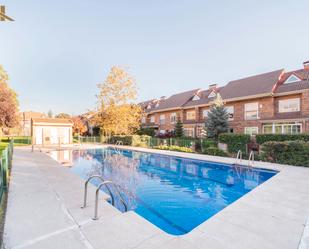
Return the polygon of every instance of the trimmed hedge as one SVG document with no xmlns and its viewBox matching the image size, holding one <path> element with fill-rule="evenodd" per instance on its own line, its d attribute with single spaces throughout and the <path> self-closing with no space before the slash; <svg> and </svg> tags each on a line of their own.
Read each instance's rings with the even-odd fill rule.
<svg viewBox="0 0 309 249">
<path fill-rule="evenodd" d="M 309 135 L 308 133 L 304 133 L 302 134 L 257 134 L 256 137 L 256 142 L 261 145 L 262 144 L 269 141 L 293 141 L 297 140 L 302 141 L 309 141 Z"/>
<path fill-rule="evenodd" d="M 201 143 L 201 151 L 204 152 L 205 152 L 206 149 L 210 147 L 217 147 L 217 143 L 213 140 L 205 139 L 203 139 Z"/>
<path fill-rule="evenodd" d="M 219 156 L 226 157 L 227 155 L 227 153 L 220 149 L 216 147 L 212 146 L 208 147 L 203 151 L 203 154 L 211 155 L 215 156 Z"/>
<path fill-rule="evenodd" d="M 110 138 L 108 142 L 112 144 L 114 144 L 118 141 L 122 141 L 123 145 L 135 146 L 140 147 L 148 147 L 151 137 L 146 135 L 115 135 Z"/>
<path fill-rule="evenodd" d="M 224 133 L 219 135 L 219 139 L 218 139 L 220 143 L 224 143 L 227 144 L 228 150 L 231 153 L 237 153 L 239 149 L 240 150 L 245 154 L 247 149 L 247 145 L 250 141 L 250 135 L 246 134 L 240 134 L 228 133 Z"/>
<path fill-rule="evenodd" d="M 309 142 L 299 141 L 288 141 L 280 142 L 271 141 L 264 143 L 261 147 L 260 160 L 266 161 L 275 163 L 309 167 Z"/>
<path fill-rule="evenodd" d="M 158 145 L 160 146 L 155 146 L 152 148 L 156 149 L 167 150 L 173 151 L 186 152 L 192 153 L 194 151 L 191 148 L 176 146 Z"/>
</svg>

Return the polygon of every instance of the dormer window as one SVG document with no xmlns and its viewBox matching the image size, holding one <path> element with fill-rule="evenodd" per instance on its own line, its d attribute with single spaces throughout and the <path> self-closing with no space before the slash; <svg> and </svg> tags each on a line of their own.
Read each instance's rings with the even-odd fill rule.
<svg viewBox="0 0 309 249">
<path fill-rule="evenodd" d="M 159 107 L 159 102 L 157 102 L 155 106 L 156 108 Z"/>
<path fill-rule="evenodd" d="M 301 81 L 301 79 L 295 75 L 293 74 L 292 73 L 284 83 L 285 84 L 297 82 Z"/>
<path fill-rule="evenodd" d="M 217 92 L 213 91 L 208 95 L 208 98 L 212 98 L 216 97 L 216 93 Z"/>
<path fill-rule="evenodd" d="M 194 101 L 200 100 L 200 97 L 197 95 L 193 95 L 195 96 L 191 99 Z"/>
<path fill-rule="evenodd" d="M 151 105 L 149 104 L 147 107 L 147 109 L 151 109 Z"/>
</svg>

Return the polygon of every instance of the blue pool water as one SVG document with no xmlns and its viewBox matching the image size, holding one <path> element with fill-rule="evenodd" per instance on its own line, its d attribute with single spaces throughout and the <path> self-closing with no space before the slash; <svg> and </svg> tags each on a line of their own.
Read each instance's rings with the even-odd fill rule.
<svg viewBox="0 0 309 249">
<path fill-rule="evenodd" d="M 154 154 L 125 150 L 116 151 L 113 149 L 97 149 L 89 150 L 73 151 L 73 165 L 72 170 L 85 179 L 94 174 L 101 174 L 105 180 L 111 180 L 119 185 L 125 190 L 124 197 L 128 203 L 129 209 L 134 211 L 149 221 L 168 233 L 175 235 L 181 235 L 188 232 L 233 202 L 276 174 L 276 172 L 272 171 L 254 168 L 250 169 L 243 167 L 236 167 L 225 164 Z M 116 207 L 123 211 L 123 207 L 119 201 L 116 201 Z M 98 186 L 99 182 L 94 180 L 92 183 Z"/>
</svg>

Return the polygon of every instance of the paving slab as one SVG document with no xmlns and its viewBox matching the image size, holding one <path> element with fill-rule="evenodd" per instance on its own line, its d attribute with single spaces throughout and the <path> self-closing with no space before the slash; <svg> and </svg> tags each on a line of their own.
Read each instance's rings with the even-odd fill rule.
<svg viewBox="0 0 309 249">
<path fill-rule="evenodd" d="M 70 171 L 70 169 L 59 164 L 43 152 L 32 152 L 28 149 L 15 149 L 9 192 L 5 226 L 5 242 L 6 248 L 63 249 L 153 249 L 157 248 L 172 249 L 273 249 L 305 249 L 308 244 L 308 224 L 305 228 L 309 214 L 309 168 L 255 162 L 256 166 L 269 169 L 275 169 L 280 171 L 277 175 L 256 188 L 209 219 L 185 235 L 179 236 L 169 235 L 132 211 L 122 213 L 107 202 L 108 195 L 100 192 L 99 213 L 100 219 L 96 221 L 92 220 L 94 208 L 94 197 L 95 187 L 89 183 L 88 205 L 86 209 L 81 209 L 83 198 L 84 180 Z M 135 150 L 183 157 L 195 159 L 228 163 L 234 163 L 233 159 L 214 157 L 203 155 L 127 147 L 121 147 Z M 91 148 L 102 148 L 102 146 L 91 146 Z"/>
</svg>

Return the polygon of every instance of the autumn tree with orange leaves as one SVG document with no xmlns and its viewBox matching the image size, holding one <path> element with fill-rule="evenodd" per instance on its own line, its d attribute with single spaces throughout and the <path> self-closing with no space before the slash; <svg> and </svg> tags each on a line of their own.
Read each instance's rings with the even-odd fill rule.
<svg viewBox="0 0 309 249">
<path fill-rule="evenodd" d="M 98 103 L 96 119 L 96 123 L 100 125 L 101 131 L 104 135 L 110 135 L 119 134 L 127 135 L 132 134 L 139 128 L 142 111 L 141 107 L 134 103 L 137 96 L 137 88 L 135 80 L 126 72 L 124 68 L 113 66 L 106 79 L 103 83 L 98 85 L 100 93 L 97 95 Z"/>
<path fill-rule="evenodd" d="M 80 117 L 76 116 L 77 117 L 72 117 L 71 119 L 73 123 L 73 127 L 72 128 L 73 134 L 83 135 L 83 134 L 87 132 L 87 127 L 83 121 Z"/>
<path fill-rule="evenodd" d="M 6 129 L 14 127 L 18 124 L 18 107 L 17 94 L 9 87 L 8 82 L 9 79 L 8 75 L 5 71 L 1 65 L 0 66 L 0 128 L 2 129 L 3 133 Z"/>
</svg>

